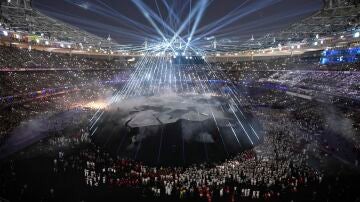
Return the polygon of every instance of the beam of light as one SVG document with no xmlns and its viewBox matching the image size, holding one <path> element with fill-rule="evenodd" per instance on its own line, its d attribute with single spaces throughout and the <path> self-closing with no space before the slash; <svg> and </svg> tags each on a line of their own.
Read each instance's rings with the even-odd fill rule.
<svg viewBox="0 0 360 202">
<path fill-rule="evenodd" d="M 104 111 L 102 111 L 100 115 L 98 117 L 94 122 L 90 128 L 90 130 L 96 125 L 97 121 L 101 118 L 104 113 Z"/>
<path fill-rule="evenodd" d="M 234 110 L 232 106 L 230 106 L 230 108 L 234 115 L 238 121 L 238 122 L 241 126 L 247 137 L 251 144 L 254 145 L 254 143 L 250 137 L 248 133 L 244 127 L 242 123 L 239 119 Z"/>
<path fill-rule="evenodd" d="M 241 147 L 241 144 L 234 129 L 229 121 L 228 120 L 228 124 L 231 129 L 231 130 L 233 133 L 233 134 L 237 141 L 240 147 Z"/>
<path fill-rule="evenodd" d="M 231 108 L 233 111 L 234 117 L 235 115 L 239 123 L 243 129 L 245 133 L 249 139 L 252 144 L 253 144 L 253 142 L 250 137 L 248 133 L 240 119 L 237 117 L 236 113 L 233 108 Z M 211 74 L 215 76 L 213 77 L 216 78 L 216 74 L 210 65 L 208 66 L 208 70 L 210 70 Z M 204 79 L 205 81 L 209 81 L 209 79 L 205 73 L 204 75 Z M 209 83 L 207 83 L 207 88 L 209 92 L 210 86 L 209 88 Z M 197 79 L 199 82 L 201 80 L 200 77 Z M 241 110 L 237 107 L 239 106 L 235 105 L 240 112 Z M 201 81 L 200 83 L 200 84 L 203 88 Z M 232 94 L 232 96 L 237 96 L 234 94 Z M 232 107 L 232 105 L 229 106 Z M 224 94 L 223 96 L 225 96 Z M 190 79 L 191 81 L 191 78 Z"/>
<path fill-rule="evenodd" d="M 56 13 L 52 13 L 48 15 L 50 15 L 54 16 L 60 19 L 67 21 L 71 21 L 76 22 L 76 24 L 85 26 L 87 30 L 94 31 L 98 31 L 98 27 L 101 26 L 106 33 L 112 32 L 123 36 L 125 41 L 128 39 L 128 42 L 140 41 L 144 41 L 145 39 L 144 35 L 140 35 L 139 33 L 133 31 L 125 30 L 122 29 L 118 27 L 110 25 L 106 25 L 102 23 L 91 21 L 85 19 L 81 19 L 67 15 L 64 15 Z M 151 38 L 154 35 L 149 34 L 147 37 Z"/>
<path fill-rule="evenodd" d="M 99 27 L 102 27 L 102 29 L 107 30 L 113 30 L 117 33 L 127 35 L 132 35 L 136 37 L 142 37 L 142 35 L 136 34 L 137 32 L 132 30 L 126 29 L 124 29 L 110 25 L 104 24 L 99 22 L 87 20 L 88 19 L 81 19 L 77 17 L 69 15 L 64 15 L 60 13 L 55 12 L 51 12 L 51 7 L 47 6 L 43 6 L 49 9 L 45 12 L 52 16 L 55 16 L 56 18 L 70 22 L 73 22 L 78 25 L 83 25 L 85 26 L 87 30 L 94 30 L 94 31 L 99 29 Z"/>
<path fill-rule="evenodd" d="M 112 15 L 115 18 L 123 20 L 126 22 L 128 22 L 131 26 L 132 28 L 134 24 L 138 29 L 143 30 L 146 32 L 147 32 L 151 33 L 152 31 L 151 27 L 149 27 L 146 25 L 145 25 L 123 15 L 118 11 L 114 9 L 110 6 L 105 3 L 105 2 L 100 0 L 96 0 L 96 2 L 98 2 L 105 6 L 107 8 L 103 10 L 103 12 L 106 16 L 107 14 L 107 11 L 113 11 L 107 15 Z"/>
<path fill-rule="evenodd" d="M 189 14 L 187 18 L 185 20 L 180 26 L 178 30 L 175 32 L 173 37 L 170 41 L 170 44 L 174 42 L 176 38 L 181 38 L 180 35 L 186 27 L 193 17 L 197 12 L 201 14 L 196 16 L 198 16 L 196 20 L 197 23 L 197 25 L 200 20 L 203 13 L 204 12 L 207 1 L 208 0 L 201 0 Z M 186 45 L 187 43 L 187 47 L 191 39 L 189 40 L 187 40 Z"/>
<path fill-rule="evenodd" d="M 245 133 L 249 140 L 252 145 L 254 145 L 254 143 L 249 134 L 245 128 L 242 122 L 236 114 L 236 113 L 233 108 L 233 105 L 229 105 L 229 106 L 232 111 L 234 116 Z M 209 66 L 210 72 L 215 76 L 213 70 L 210 70 L 213 68 L 210 68 L 212 66 Z M 206 77 L 205 81 L 206 80 L 207 81 L 210 79 Z M 239 110 L 240 110 L 237 105 L 235 105 L 238 109 Z"/>
<path fill-rule="evenodd" d="M 158 4 L 158 0 L 155 0 L 155 4 L 158 11 L 159 15 L 161 18 L 162 19 L 164 20 L 164 18 L 160 10 L 160 8 Z M 172 10 L 168 10 L 168 13 L 172 12 Z M 165 30 L 164 25 L 162 25 L 163 29 L 164 30 Z"/>
<path fill-rule="evenodd" d="M 282 0 L 273 0 L 271 1 L 255 1 L 255 3 L 250 5 L 246 5 L 247 1 L 246 1 L 237 8 L 232 11 L 222 18 L 213 23 L 208 25 L 205 27 L 199 30 L 206 34 L 204 34 L 199 36 L 199 38 L 203 38 L 207 35 L 211 35 L 215 33 L 217 31 L 239 20 L 239 19 L 251 14 L 262 9 L 275 4 L 281 1 Z"/>
<path fill-rule="evenodd" d="M 196 14 L 201 8 L 205 6 L 206 0 L 201 0 L 195 7 L 189 15 L 179 27 L 177 31 L 176 32 L 169 26 L 154 12 L 143 3 L 139 0 L 132 0 L 135 4 L 148 20 L 155 29 L 160 35 L 163 39 L 168 44 L 166 48 L 171 48 L 175 53 L 175 51 L 172 45 L 177 38 L 181 38 L 180 34 L 186 27 L 188 23 Z M 156 20 L 168 30 L 174 34 L 171 40 L 168 40 L 166 37 L 153 20 L 152 17 Z"/>
<path fill-rule="evenodd" d="M 210 107 L 211 113 L 211 114 L 215 123 L 217 130 L 219 133 L 222 143 L 224 147 L 224 149 L 228 156 L 229 154 L 225 145 L 223 137 L 220 130 L 216 119 L 211 108 Z"/>
<path fill-rule="evenodd" d="M 150 10 L 141 0 L 132 0 L 143 13 L 160 37 L 151 37 L 155 41 L 150 43 L 144 48 L 139 48 L 144 54 L 135 64 L 134 70 L 125 84 L 117 91 L 113 94 L 109 103 L 117 105 L 124 100 L 140 96 L 157 95 L 163 94 L 170 90 L 176 93 L 190 93 L 204 95 L 210 95 L 215 94 L 222 97 L 227 98 L 228 102 L 225 107 L 229 112 L 231 120 L 227 121 L 226 127 L 231 129 L 232 134 L 222 134 L 220 127 L 222 127 L 221 122 L 213 113 L 218 111 L 213 109 L 210 103 L 207 103 L 208 111 L 217 129 L 226 153 L 229 153 L 224 141 L 225 135 L 233 136 L 241 147 L 241 144 L 239 139 L 240 135 L 246 137 L 253 146 L 254 144 L 253 138 L 260 139 L 257 133 L 254 129 L 251 123 L 246 117 L 241 108 L 242 95 L 238 91 L 233 83 L 228 83 L 229 79 L 224 74 L 219 67 L 211 65 L 207 62 L 203 65 L 184 65 L 183 68 L 169 62 L 169 60 L 172 56 L 167 53 L 168 48 L 175 52 L 174 40 L 179 41 L 186 46 L 180 50 L 188 49 L 192 51 L 189 57 L 193 54 L 199 55 L 206 53 L 196 42 L 197 38 L 194 40 L 191 39 L 199 32 L 198 27 L 208 4 L 208 0 L 201 0 L 190 12 L 182 24 L 177 24 L 175 29 L 166 23 L 158 7 L 159 15 Z M 91 124 L 90 130 L 94 128 L 96 124 L 102 116 L 104 112 L 98 110 L 90 120 Z M 181 34 L 192 21 L 194 21 L 191 27 L 188 27 L 188 35 L 190 40 L 185 41 Z M 229 88 L 230 92 L 225 92 L 222 86 L 213 83 L 211 80 L 220 80 L 225 81 L 224 88 Z M 158 154 L 158 161 L 160 161 L 162 137 Z M 141 141 L 138 146 L 135 159 L 140 148 Z M 231 15 L 239 15 L 238 10 Z M 220 106 L 222 111 L 224 112 L 224 107 Z M 171 9 L 177 6 L 171 5 Z M 171 11 L 175 14 L 177 11 Z M 183 157 L 185 152 L 183 148 Z"/>
<path fill-rule="evenodd" d="M 200 1 L 200 8 L 196 16 L 196 20 L 195 18 L 194 24 L 191 30 L 190 34 L 188 38 L 188 41 L 185 47 L 185 52 L 190 42 L 191 41 L 196 29 L 197 29 L 198 26 L 203 15 L 205 10 L 208 5 L 206 4 L 208 3 L 207 0 L 204 0 Z"/>
<path fill-rule="evenodd" d="M 157 161 L 159 164 L 160 161 L 161 153 L 163 138 L 163 125 L 161 125 L 161 128 L 160 141 L 158 153 Z"/>
<path fill-rule="evenodd" d="M 162 22 L 161 24 L 165 26 L 166 23 L 163 22 L 161 18 L 157 16 L 154 12 L 149 9 L 146 10 L 147 6 L 140 1 L 142 0 L 132 0 L 132 1 L 143 14 L 146 18 L 151 24 L 154 28 L 159 35 L 160 33 L 160 35 L 164 41 L 168 43 L 167 37 L 166 37 L 157 25 L 153 20 L 151 16 L 150 15 L 151 12 L 152 16 L 155 16 L 155 19 L 160 21 Z"/>
<path fill-rule="evenodd" d="M 252 126 L 251 124 L 250 127 L 251 128 L 253 132 L 256 136 L 258 140 L 260 139 L 257 133 Z"/>
<path fill-rule="evenodd" d="M 162 0 L 163 6 L 164 4 L 168 12 L 168 16 L 167 17 L 170 22 L 174 21 L 173 20 L 173 17 L 178 24 L 181 21 L 178 15 L 174 12 L 173 7 L 170 7 L 170 6 L 166 0 Z"/>
<path fill-rule="evenodd" d="M 98 127 L 97 126 L 91 134 L 90 137 L 92 137 L 95 133 L 97 131 Z"/>
<path fill-rule="evenodd" d="M 110 18 L 116 21 L 123 21 L 127 22 L 132 25 L 131 28 L 135 28 L 134 27 L 140 31 L 140 30 L 148 32 L 151 32 L 151 28 L 123 15 L 116 10 L 111 7 L 104 2 L 99 0 L 94 1 L 102 5 L 102 6 L 89 2 L 86 3 L 89 5 L 87 9 L 86 10 L 90 11 L 96 14 Z M 78 5 L 77 3 L 72 1 L 73 0 L 65 0 L 66 2 L 71 4 L 74 5 Z M 129 26 L 128 26 L 129 28 L 131 27 Z"/>
<path fill-rule="evenodd" d="M 283 21 L 287 21 L 285 20 L 290 19 L 315 11 L 313 7 L 310 6 L 303 9 L 300 9 L 295 12 L 289 12 L 288 14 L 284 15 L 284 13 L 277 13 L 273 14 L 266 19 L 260 18 L 247 22 L 245 22 L 240 25 L 236 25 L 227 27 L 222 29 L 220 34 L 217 34 L 217 37 L 224 37 L 233 36 L 238 33 L 240 29 L 244 32 L 248 34 L 248 36 L 254 33 L 256 33 L 260 31 L 272 31 L 268 29 L 274 29 L 274 27 L 279 26 L 279 28 L 284 26 L 287 23 Z M 271 25 L 273 26 L 268 26 Z"/>
<path fill-rule="evenodd" d="M 90 120 L 90 122 L 93 120 L 100 111 L 102 109 L 98 109 L 95 114 L 94 114 Z"/>
</svg>

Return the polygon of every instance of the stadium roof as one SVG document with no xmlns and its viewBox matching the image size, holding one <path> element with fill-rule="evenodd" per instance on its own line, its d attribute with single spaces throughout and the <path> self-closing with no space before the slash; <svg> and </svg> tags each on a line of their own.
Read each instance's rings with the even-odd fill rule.
<svg viewBox="0 0 360 202">
<path fill-rule="evenodd" d="M 323 4 L 324 8 L 319 11 L 321 4 L 308 4 L 307 6 L 295 5 L 295 10 L 298 9 L 297 13 L 290 14 L 289 11 L 275 15 L 279 10 L 272 8 L 273 4 L 266 5 L 262 3 L 247 5 L 246 1 L 243 2 L 246 9 L 254 9 L 255 15 L 247 21 L 238 16 L 245 10 L 238 10 L 234 13 L 220 13 L 219 15 L 233 14 L 223 18 L 226 20 L 212 19 L 220 23 L 209 26 L 210 22 L 200 24 L 193 36 L 184 35 L 193 40 L 194 45 L 208 52 L 229 52 L 269 48 L 270 47 L 275 47 L 279 44 L 296 43 L 314 39 L 319 34 L 323 36 L 344 31 L 352 27 L 353 19 L 359 18 L 360 8 L 355 6 L 357 0 L 324 0 Z M 100 38 L 101 32 L 91 29 L 87 29 L 87 26 L 80 26 L 76 22 L 71 25 L 68 16 L 61 16 L 51 8 L 47 11 L 43 7 L 39 10 L 33 8 L 31 0 L 0 0 L 1 4 L 1 21 L 16 31 L 24 31 L 35 34 L 41 34 L 52 39 L 63 41 L 67 41 L 88 46 L 136 51 L 142 49 L 148 43 L 152 43 L 154 39 L 162 40 L 158 34 L 156 37 L 147 36 L 156 34 L 156 30 L 147 24 L 140 20 L 137 25 L 131 24 L 130 28 L 143 25 L 144 30 L 152 29 L 149 33 L 143 32 L 138 32 L 134 37 L 143 35 L 142 37 L 132 43 L 128 41 L 121 43 L 121 40 L 108 40 L 104 32 Z M 163 17 L 154 23 L 165 27 L 168 24 L 159 24 L 159 22 L 164 22 L 176 24 L 176 20 L 168 18 L 175 18 L 174 14 L 168 14 L 166 21 L 160 8 L 158 13 L 152 13 L 152 19 L 161 16 Z M 74 0 L 61 0 L 57 3 L 62 1 L 76 5 L 87 12 L 91 6 L 100 6 L 91 4 L 92 1 Z M 221 22 L 223 23 L 234 18 L 239 18 L 238 23 L 230 23 L 226 26 L 222 26 Z M 141 8 L 148 8 L 144 12 L 153 12 L 151 4 L 149 5 L 140 5 Z M 276 1 L 275 6 L 279 7 L 288 5 L 283 1 Z M 103 31 L 110 32 L 108 29 L 113 27 L 105 23 Z M 135 31 L 119 25 L 119 30 L 128 31 Z M 299 21 L 299 16 L 309 15 L 310 12 L 312 15 Z M 161 32 L 165 35 L 173 35 L 168 31 Z M 124 34 L 117 37 L 131 39 Z M 221 28 L 222 31 L 217 31 L 215 25 Z M 286 25 L 296 19 L 297 22 Z M 96 7 L 98 13 L 101 7 Z M 102 12 L 107 12 L 110 6 Z M 261 9 L 253 6 L 264 7 Z M 214 12 L 212 7 L 209 12 Z M 267 21 L 267 16 L 272 19 Z M 94 12 L 94 8 L 88 12 Z M 177 16 L 182 20 L 183 16 Z M 170 27 L 176 27 L 176 25 L 170 25 Z M 257 28 L 262 31 L 256 32 Z M 50 3 L 57 4 L 51 0 Z M 282 19 L 293 19 L 288 21 Z M 310 9 L 310 5 L 315 7 Z M 215 15 L 216 16 L 221 19 L 221 16 Z M 280 24 L 280 28 L 275 26 Z M 284 29 L 284 25 L 289 27 Z M 266 27 L 261 29 L 256 27 Z M 253 15 L 250 11 L 249 16 Z M 267 22 L 269 25 L 262 24 Z M 103 16 L 108 13 L 102 13 Z M 166 30 L 164 27 L 160 30 Z M 110 36 L 115 38 L 118 36 Z M 75 13 L 72 19 L 74 20 Z M 136 2 L 142 1 L 134 0 Z"/>
<path fill-rule="evenodd" d="M 115 42 L 109 41 L 105 38 L 102 38 L 73 26 L 50 17 L 45 15 L 38 11 L 32 8 L 31 1 L 29 0 L 8 0 L 6 1 L 0 1 L 1 5 L 1 21 L 7 25 L 7 26 L 16 31 L 27 32 L 30 34 L 35 34 L 39 35 L 43 34 L 45 38 L 46 37 L 57 40 L 70 42 L 77 43 L 81 43 L 84 45 L 96 47 L 107 47 L 117 45 Z"/>
<path fill-rule="evenodd" d="M 241 49 L 247 50 L 256 49 L 262 49 L 271 47 L 275 47 L 279 44 L 287 44 L 311 41 L 320 36 L 321 37 L 329 36 L 341 33 L 353 29 L 356 24 L 354 20 L 359 20 L 360 12 L 360 8 L 357 1 L 347 0 L 324 0 L 324 8 L 317 12 L 311 16 L 289 26 L 289 27 L 278 32 L 269 33 L 264 36 L 250 40 L 240 45 Z"/>
</svg>

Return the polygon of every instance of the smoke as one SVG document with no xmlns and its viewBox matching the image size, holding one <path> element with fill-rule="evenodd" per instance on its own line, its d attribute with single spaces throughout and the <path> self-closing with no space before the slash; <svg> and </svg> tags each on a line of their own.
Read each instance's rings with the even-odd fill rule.
<svg viewBox="0 0 360 202">
<path fill-rule="evenodd" d="M 330 107 L 328 112 L 325 114 L 327 127 L 328 129 L 329 130 L 335 133 L 340 135 L 347 140 L 350 141 L 354 138 L 355 132 L 355 130 L 353 126 L 353 121 L 350 119 L 346 117 L 338 110 L 333 107 Z"/>
<path fill-rule="evenodd" d="M 140 144 L 141 141 L 150 136 L 153 136 L 160 133 L 161 132 L 161 128 L 156 126 L 148 127 L 140 127 L 139 130 L 138 134 L 131 137 L 131 143 L 128 145 L 127 150 L 131 150 L 137 147 L 135 146 L 139 144 Z"/>
<path fill-rule="evenodd" d="M 161 127 L 163 127 L 167 124 L 172 124 L 181 121 L 179 130 L 181 130 L 182 138 L 186 141 L 193 141 L 209 143 L 213 143 L 214 140 L 210 133 L 215 130 L 215 128 L 213 120 L 214 116 L 220 125 L 224 122 L 220 120 L 228 120 L 227 114 L 219 110 L 219 106 L 222 104 L 220 100 L 207 95 L 187 96 L 181 96 L 170 91 L 166 95 L 145 97 L 138 97 L 130 99 L 114 104 L 109 107 L 109 111 L 118 111 L 115 113 L 120 113 L 122 118 L 121 122 L 132 128 L 138 128 L 137 134 L 133 138 L 129 148 L 135 148 L 133 146 L 148 136 L 152 136 L 161 133 Z"/>
<path fill-rule="evenodd" d="M 66 127 L 75 123 L 78 119 L 80 113 L 83 113 L 80 111 L 67 111 L 67 112 L 44 115 L 41 115 L 32 119 L 23 122 L 11 132 L 11 134 L 5 144 L 0 149 L 0 158 L 4 157 L 21 150 L 27 147 L 32 144 L 33 144 L 49 135 L 49 131 L 61 131 Z"/>
<path fill-rule="evenodd" d="M 187 122 L 183 122 L 181 125 L 181 130 L 183 138 L 186 142 L 190 142 L 195 140 L 199 142 L 203 142 L 202 141 L 199 137 L 203 130 L 203 126 L 200 124 L 195 123 L 193 122 L 191 123 Z"/>
<path fill-rule="evenodd" d="M 210 143 L 214 143 L 214 140 L 212 136 L 210 136 L 212 135 L 206 132 L 202 132 L 204 133 L 200 133 L 197 135 L 195 140 L 199 142 Z"/>
</svg>

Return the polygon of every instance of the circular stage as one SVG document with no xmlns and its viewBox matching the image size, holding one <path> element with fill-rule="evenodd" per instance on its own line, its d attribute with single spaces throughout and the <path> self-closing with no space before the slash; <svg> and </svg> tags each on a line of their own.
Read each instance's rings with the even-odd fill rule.
<svg viewBox="0 0 360 202">
<path fill-rule="evenodd" d="M 215 96 L 207 95 L 186 95 L 171 94 L 162 96 L 134 97 L 109 106 L 105 111 L 103 115 L 96 125 L 96 132 L 92 137 L 94 143 L 104 148 L 113 155 L 134 159 L 152 165 L 186 165 L 196 163 L 220 161 L 225 159 L 230 156 L 252 147 L 261 140 L 252 134 L 253 128 L 257 126 L 249 115 L 242 115 L 237 111 L 235 117 L 233 112 L 235 107 L 230 107 L 228 99 Z M 249 140 L 249 135 L 253 143 Z M 241 120 L 241 124 L 237 123 Z"/>
</svg>

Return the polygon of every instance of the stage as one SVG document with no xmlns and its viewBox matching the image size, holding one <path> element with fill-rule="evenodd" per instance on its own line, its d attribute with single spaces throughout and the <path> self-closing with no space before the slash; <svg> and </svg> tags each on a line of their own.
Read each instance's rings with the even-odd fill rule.
<svg viewBox="0 0 360 202">
<path fill-rule="evenodd" d="M 92 137 L 93 142 L 113 155 L 137 160 L 152 165 L 186 165 L 195 163 L 212 162 L 224 160 L 229 157 L 250 148 L 262 140 L 257 138 L 252 133 L 254 127 L 258 128 L 258 124 L 253 120 L 249 114 L 243 116 L 239 113 L 238 117 L 234 117 L 233 113 L 234 107 L 229 105 L 227 98 L 212 95 L 186 94 L 180 94 L 171 93 L 161 96 L 143 96 L 133 97 L 111 105 L 105 110 L 103 115 L 96 125 L 92 130 L 95 131 Z M 241 116 L 242 126 L 239 126 L 238 120 Z M 252 143 L 248 140 L 250 135 Z"/>
</svg>

